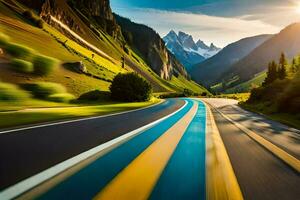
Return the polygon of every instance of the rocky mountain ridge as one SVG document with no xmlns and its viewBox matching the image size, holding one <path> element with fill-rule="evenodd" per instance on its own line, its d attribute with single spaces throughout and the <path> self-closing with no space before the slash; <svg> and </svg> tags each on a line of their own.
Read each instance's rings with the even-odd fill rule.
<svg viewBox="0 0 300 200">
<path fill-rule="evenodd" d="M 199 40 L 195 43 L 193 38 L 192 36 L 181 31 L 179 31 L 177 35 L 172 29 L 163 39 L 165 42 L 167 47 L 182 64 L 188 69 L 193 65 L 201 62 L 214 55 L 220 51 L 220 48 L 216 47 L 213 43 L 209 46 L 206 45 L 203 41 Z"/>
</svg>

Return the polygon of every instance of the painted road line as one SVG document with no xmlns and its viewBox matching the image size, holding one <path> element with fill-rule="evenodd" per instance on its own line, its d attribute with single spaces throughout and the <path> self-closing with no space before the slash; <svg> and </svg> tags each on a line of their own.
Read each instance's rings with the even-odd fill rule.
<svg viewBox="0 0 300 200">
<path fill-rule="evenodd" d="M 161 104 L 166 102 L 168 101 L 163 100 L 162 101 L 153 105 L 148 106 L 143 108 L 136 109 L 122 112 L 115 113 L 104 115 L 91 117 L 87 117 L 78 119 L 61 121 L 57 122 L 49 123 L 44 123 L 39 125 L 35 125 L 21 128 L 18 128 L 6 130 L 0 131 L 0 135 L 6 133 L 16 132 L 20 131 L 29 130 L 33 129 L 46 127 L 58 125 L 71 123 L 83 121 L 91 120 L 108 117 L 124 114 L 130 113 L 132 112 L 139 111 L 153 107 Z"/>
<path fill-rule="evenodd" d="M 191 200 L 202 199 L 202 200 L 206 199 L 206 185 L 205 181 L 206 169 L 206 147 L 205 143 L 206 113 L 205 105 L 197 99 L 198 109 L 196 114 L 179 143 L 169 162 L 164 170 L 151 194 L 150 199 L 156 200 L 175 199 L 186 199 Z"/>
<path fill-rule="evenodd" d="M 109 199 L 120 200 L 128 199 L 141 200 L 148 199 L 154 187 L 162 172 L 176 148 L 178 144 L 196 113 L 198 105 L 199 104 L 195 103 L 191 110 L 181 119 L 169 129 L 143 152 L 109 183 L 94 199 L 101 200 L 105 200 Z"/>
<path fill-rule="evenodd" d="M 282 149 L 272 143 L 253 131 L 247 128 L 241 124 L 236 122 L 230 118 L 222 112 L 216 109 L 218 113 L 220 113 L 223 117 L 229 121 L 245 133 L 251 138 L 255 141 L 280 159 L 284 162 L 289 166 L 295 170 L 299 173 L 300 173 L 300 160 L 299 160 Z"/>
<path fill-rule="evenodd" d="M 187 100 L 187 105 L 174 115 L 153 126 L 113 149 L 108 153 L 102 156 L 79 171 L 53 187 L 49 189 L 44 193 L 38 195 L 34 199 L 91 199 L 96 196 L 98 192 L 102 189 L 127 166 L 148 147 L 187 113 L 191 108 L 193 104 L 191 100 Z"/>
<path fill-rule="evenodd" d="M 229 158 L 226 149 L 222 140 L 218 129 L 212 113 L 210 107 L 205 102 L 207 113 L 207 124 L 206 131 L 207 129 L 206 140 L 206 188 L 206 199 L 211 200 L 220 200 L 218 199 L 227 200 L 244 200 L 236 177 L 234 172 Z"/>
<path fill-rule="evenodd" d="M 160 119 L 146 125 L 128 133 L 121 136 L 110 141 L 93 148 L 76 156 L 71 158 L 52 167 L 39 173 L 20 182 L 14 185 L 7 188 L 0 192 L 0 200 L 12 199 L 33 188 L 45 181 L 55 176 L 69 168 L 94 155 L 109 148 L 114 145 L 120 144 L 127 139 L 136 135 L 146 130 L 175 115 L 183 110 L 187 107 L 187 101 L 181 108 L 174 112 Z"/>
</svg>

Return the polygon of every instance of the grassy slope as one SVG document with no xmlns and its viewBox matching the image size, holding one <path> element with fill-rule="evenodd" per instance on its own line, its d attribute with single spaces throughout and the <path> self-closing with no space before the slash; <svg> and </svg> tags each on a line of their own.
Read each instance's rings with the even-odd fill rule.
<svg viewBox="0 0 300 200">
<path fill-rule="evenodd" d="M 83 61 L 90 73 L 102 78 L 111 80 L 117 73 L 129 71 L 134 71 L 128 66 L 124 69 L 121 68 L 120 60 L 117 59 L 120 55 L 120 48 L 111 37 L 102 32 L 102 42 L 111 47 L 111 55 L 116 59 L 112 61 L 111 61 L 95 54 L 94 63 L 89 61 L 93 58 L 91 58 L 92 52 L 66 37 L 48 25 L 45 25 L 44 31 L 34 27 L 24 22 L 24 19 L 16 13 L 11 11 L 7 7 L 0 3 L 0 17 L 1 21 L 0 30 L 6 34 L 11 36 L 12 41 L 22 44 L 30 46 L 40 53 L 55 57 L 64 62 L 77 61 Z M 50 76 L 42 78 L 42 80 L 61 83 L 67 87 L 69 91 L 77 96 L 87 91 L 94 89 L 108 90 L 110 83 L 105 81 L 95 79 L 74 73 L 61 67 Z M 133 50 L 129 49 L 130 53 L 128 56 L 134 63 L 140 67 L 144 74 L 151 78 L 151 82 L 160 86 L 165 91 L 175 92 L 183 90 L 183 88 L 188 88 L 198 93 L 206 90 L 205 89 L 194 83 L 181 78 L 177 81 L 175 77 L 171 82 L 171 84 L 157 76 L 151 69 Z M 0 74 L 0 79 L 6 81 L 15 83 L 28 81 L 27 79 L 23 80 L 19 77 L 15 78 L 11 75 L 9 75 L 9 71 L 4 69 Z M 66 39 L 69 50 L 65 48 L 62 44 Z M 40 78 L 33 77 L 29 77 L 29 79 L 36 80 L 40 80 Z"/>
<path fill-rule="evenodd" d="M 225 93 L 229 93 L 227 94 L 233 93 L 248 92 L 254 87 L 256 87 L 261 86 L 261 85 L 266 77 L 266 72 L 263 72 L 257 75 L 252 79 L 246 82 L 240 84 L 234 87 L 230 88 L 226 90 L 225 89 Z"/>
<path fill-rule="evenodd" d="M 10 36 L 12 42 L 14 42 L 26 45 L 34 49 L 38 52 L 46 55 L 55 57 L 59 59 L 64 62 L 69 62 L 83 60 L 83 58 L 77 55 L 71 53 L 59 43 L 52 37 L 48 34 L 42 30 L 34 27 L 28 24 L 21 22 L 19 16 L 11 12 L 2 5 L 0 3 L 0 9 L 5 12 L 0 12 L 0 31 Z M 47 77 L 25 76 L 22 74 L 16 73 L 9 70 L 9 66 L 5 64 L 1 64 L 0 73 L 0 80 L 7 82 L 16 83 L 26 82 L 31 81 L 49 81 L 61 83 L 67 87 L 68 91 L 78 96 L 83 93 L 95 89 L 108 90 L 110 83 L 108 82 L 92 78 L 81 74 L 75 73 L 62 67 L 60 67 L 53 73 Z"/>
<path fill-rule="evenodd" d="M 236 94 L 223 94 L 215 96 L 218 98 L 223 98 L 234 99 L 238 101 L 240 102 L 238 103 L 240 103 L 244 102 L 248 100 L 250 96 L 250 93 L 238 93 Z"/>
<path fill-rule="evenodd" d="M 201 94 L 202 92 L 206 92 L 208 94 L 210 93 L 207 89 L 199 85 L 193 81 L 189 81 L 184 78 L 180 75 L 178 78 L 174 76 L 172 77 L 171 84 L 178 88 L 180 89 L 178 90 L 182 90 L 186 88 L 191 90 L 195 92 L 196 93 Z"/>
</svg>

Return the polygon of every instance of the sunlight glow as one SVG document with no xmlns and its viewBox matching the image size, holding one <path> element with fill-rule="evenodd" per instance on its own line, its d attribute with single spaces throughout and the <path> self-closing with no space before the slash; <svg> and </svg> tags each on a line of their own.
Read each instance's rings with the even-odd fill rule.
<svg viewBox="0 0 300 200">
<path fill-rule="evenodd" d="M 299 2 L 296 6 L 296 12 L 300 14 L 300 4 Z"/>
</svg>

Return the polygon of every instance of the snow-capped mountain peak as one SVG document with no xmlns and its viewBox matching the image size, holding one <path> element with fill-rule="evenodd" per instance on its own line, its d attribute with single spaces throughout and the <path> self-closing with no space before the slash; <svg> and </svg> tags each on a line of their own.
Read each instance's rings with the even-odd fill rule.
<svg viewBox="0 0 300 200">
<path fill-rule="evenodd" d="M 221 49 L 217 47 L 212 43 L 211 44 L 209 48 L 209 51 L 217 51 L 221 50 Z"/>
<path fill-rule="evenodd" d="M 189 49 L 197 50 L 198 48 L 195 43 L 192 36 L 180 31 L 178 34 L 178 36 L 179 40 L 184 48 Z"/>
<path fill-rule="evenodd" d="M 196 44 L 198 48 L 205 49 L 209 49 L 209 48 L 203 41 L 199 39 Z"/>
<path fill-rule="evenodd" d="M 171 30 L 163 39 L 165 42 L 167 47 L 183 65 L 185 65 L 188 70 L 188 67 L 192 65 L 197 64 L 214 55 L 220 51 L 221 49 L 217 47 L 216 47 L 212 42 L 210 46 L 206 45 L 203 41 L 199 40 L 198 40 L 196 44 L 192 36 L 181 31 L 179 31 L 177 35 L 175 31 Z"/>
</svg>

